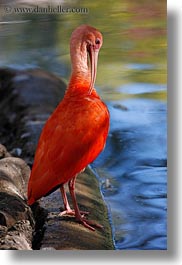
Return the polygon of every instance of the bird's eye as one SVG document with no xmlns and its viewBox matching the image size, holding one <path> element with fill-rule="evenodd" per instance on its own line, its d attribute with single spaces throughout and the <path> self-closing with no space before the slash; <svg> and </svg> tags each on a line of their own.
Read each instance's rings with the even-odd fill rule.
<svg viewBox="0 0 182 265">
<path fill-rule="evenodd" d="M 100 39 L 96 39 L 95 42 L 95 44 L 100 44 Z"/>
</svg>

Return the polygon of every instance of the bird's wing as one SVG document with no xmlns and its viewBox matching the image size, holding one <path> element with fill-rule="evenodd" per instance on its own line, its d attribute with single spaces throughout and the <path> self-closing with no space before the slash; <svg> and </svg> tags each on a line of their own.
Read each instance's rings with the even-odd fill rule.
<svg viewBox="0 0 182 265">
<path fill-rule="evenodd" d="M 108 116 L 98 110 L 100 112 L 94 114 L 94 110 L 93 110 L 90 118 L 85 111 L 88 110 L 88 106 L 84 108 L 79 106 L 79 108 L 74 107 L 74 109 L 69 106 L 68 108 L 64 109 L 63 107 L 56 110 L 47 122 L 43 130 L 40 138 L 35 156 L 34 164 L 29 183 L 29 198 L 33 196 L 35 200 L 43 196 L 52 190 L 53 188 L 66 182 L 78 173 L 97 157 L 97 156 L 103 149 L 107 135 L 108 129 Z"/>
</svg>

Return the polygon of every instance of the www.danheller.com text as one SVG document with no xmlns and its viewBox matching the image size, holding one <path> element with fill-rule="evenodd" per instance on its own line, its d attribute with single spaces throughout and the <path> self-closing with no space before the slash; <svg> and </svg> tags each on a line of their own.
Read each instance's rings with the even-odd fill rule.
<svg viewBox="0 0 182 265">
<path fill-rule="evenodd" d="M 41 7 L 37 5 L 38 6 L 32 7 L 14 6 L 8 5 L 4 5 L 4 12 L 7 14 L 16 13 L 16 14 L 20 13 L 21 14 L 25 13 L 36 14 L 41 14 L 45 13 L 50 14 L 61 14 L 72 13 L 85 14 L 89 13 L 89 9 L 85 7 L 65 7 L 60 5 L 54 6 L 49 5 L 45 7 Z"/>
</svg>

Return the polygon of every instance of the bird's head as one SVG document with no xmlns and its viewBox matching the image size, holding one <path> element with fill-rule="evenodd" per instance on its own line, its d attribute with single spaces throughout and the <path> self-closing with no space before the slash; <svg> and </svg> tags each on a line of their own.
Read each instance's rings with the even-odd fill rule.
<svg viewBox="0 0 182 265">
<path fill-rule="evenodd" d="M 96 78 L 97 68 L 98 54 L 103 42 L 102 34 L 96 29 L 90 26 L 86 25 L 82 25 L 80 26 L 74 30 L 71 36 L 71 48 L 76 46 L 77 45 L 79 39 L 79 46 L 78 46 L 81 51 L 84 54 L 88 54 L 88 56 L 86 55 L 87 63 L 87 67 L 89 64 L 88 59 L 89 57 L 90 63 L 90 77 L 91 75 L 89 90 L 89 94 L 91 94 L 95 81 Z"/>
</svg>

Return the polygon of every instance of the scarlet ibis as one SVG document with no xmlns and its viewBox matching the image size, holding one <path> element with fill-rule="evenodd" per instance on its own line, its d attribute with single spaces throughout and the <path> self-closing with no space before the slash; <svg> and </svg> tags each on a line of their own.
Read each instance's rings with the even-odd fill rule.
<svg viewBox="0 0 182 265">
<path fill-rule="evenodd" d="M 87 25 L 81 25 L 72 32 L 70 43 L 70 51 L 72 67 L 72 72 L 68 87 L 62 100 L 47 121 L 40 136 L 36 151 L 32 170 L 28 185 L 28 204 L 31 205 L 37 200 L 53 192 L 55 189 L 60 188 L 65 209 L 60 215 L 66 214 L 75 216 L 76 220 L 81 223 L 86 227 L 94 231 L 94 226 L 101 227 L 101 225 L 95 223 L 85 217 L 85 213 L 80 211 L 76 200 L 75 191 L 75 181 L 78 174 L 84 170 L 86 166 L 94 160 L 104 148 L 109 128 L 109 112 L 106 105 L 102 102 L 94 87 L 96 77 L 98 54 L 103 42 L 102 35 L 97 29 Z M 68 182 L 69 191 L 72 199 L 74 210 L 70 208 L 64 187 Z"/>
</svg>

